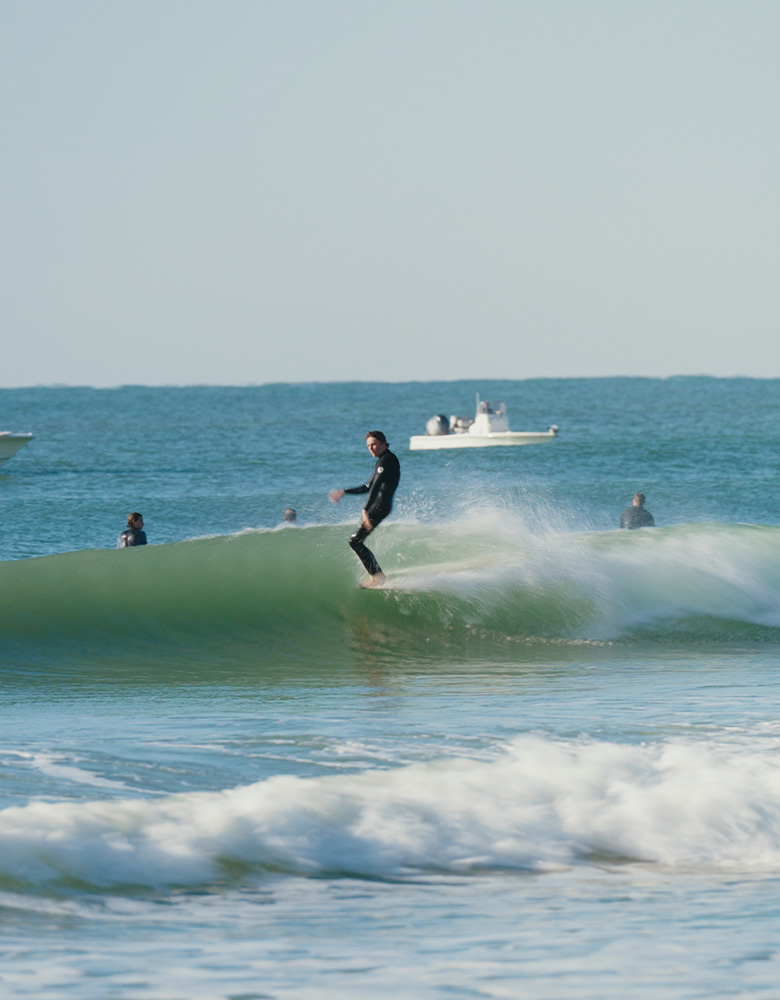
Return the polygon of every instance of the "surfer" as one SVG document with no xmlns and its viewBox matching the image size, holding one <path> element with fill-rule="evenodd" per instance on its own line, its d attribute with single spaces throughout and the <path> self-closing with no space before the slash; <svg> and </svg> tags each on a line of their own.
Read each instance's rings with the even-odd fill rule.
<svg viewBox="0 0 780 1000">
<path fill-rule="evenodd" d="M 285 523 L 293 524 L 297 524 L 297 511 L 293 508 L 289 507 L 284 510 L 283 515 L 283 519 Z"/>
<path fill-rule="evenodd" d="M 373 473 L 368 483 L 352 488 L 342 488 L 331 491 L 328 498 L 336 504 L 344 494 L 369 494 L 362 512 L 361 524 L 349 540 L 349 544 L 358 557 L 369 574 L 370 580 L 362 586 L 371 587 L 380 586 L 386 579 L 373 553 L 364 544 L 365 539 L 391 512 L 393 499 L 400 477 L 400 466 L 398 458 L 389 449 L 384 432 L 372 430 L 366 434 L 366 443 L 369 451 L 376 460 Z"/>
<path fill-rule="evenodd" d="M 117 545 L 118 548 L 131 547 L 148 544 L 146 534 L 143 528 L 144 523 L 143 516 L 137 512 L 133 512 L 128 515 L 127 524 L 127 528 L 120 534 Z"/>
<path fill-rule="evenodd" d="M 632 506 L 624 509 L 621 514 L 619 525 L 620 529 L 635 529 L 655 525 L 654 518 L 644 507 L 645 497 L 643 493 L 638 492 L 634 495 Z"/>
</svg>

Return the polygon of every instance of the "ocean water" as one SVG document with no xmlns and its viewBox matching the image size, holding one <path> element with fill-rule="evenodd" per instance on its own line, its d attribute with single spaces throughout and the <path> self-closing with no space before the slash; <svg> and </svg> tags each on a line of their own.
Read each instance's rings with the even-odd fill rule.
<svg viewBox="0 0 780 1000">
<path fill-rule="evenodd" d="M 37 434 L 0 472 L 0 630 L 3 710 L 0 739 L 0 996 L 92 1000 L 230 1000 L 348 998 L 506 998 L 600 1000 L 780 996 L 780 500 L 780 380 L 695 378 L 97 389 L 41 388 L 0 391 L 0 427 Z M 372 467 L 364 432 L 382 428 L 403 465 L 396 508 L 370 541 L 391 582 L 388 590 L 361 591 L 362 569 L 345 543 L 359 517 L 360 496 L 329 504 L 328 490 L 365 481 Z M 471 415 L 476 393 L 507 406 L 513 430 L 561 429 L 558 440 L 538 447 L 410 453 L 407 440 L 435 413 Z M 657 528 L 618 532 L 618 515 L 637 489 L 646 494 Z M 150 545 L 121 552 L 114 547 L 129 510 L 143 512 Z M 298 527 L 281 525 L 288 504 L 299 511 Z"/>
</svg>

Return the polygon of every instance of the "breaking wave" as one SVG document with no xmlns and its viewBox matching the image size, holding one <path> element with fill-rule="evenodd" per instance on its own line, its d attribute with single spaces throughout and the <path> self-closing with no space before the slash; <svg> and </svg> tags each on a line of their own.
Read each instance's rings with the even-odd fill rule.
<svg viewBox="0 0 780 1000">
<path fill-rule="evenodd" d="M 445 525 L 391 523 L 377 533 L 375 549 L 389 576 L 389 589 L 362 592 L 357 586 L 363 571 L 346 545 L 347 527 L 319 526 L 258 531 L 120 551 L 89 550 L 0 564 L 0 629 L 7 655 L 23 658 L 35 652 L 85 658 L 92 652 L 168 647 L 206 652 L 225 643 L 250 643 L 258 655 L 279 656 L 295 661 L 342 650 L 366 622 L 373 642 L 403 649 L 406 656 L 427 656 L 436 645 L 480 641 L 496 645 L 539 640 L 631 641 L 730 640 L 780 641 L 780 528 L 748 525 L 695 524 L 641 531 L 532 534 L 495 516 Z"/>
<path fill-rule="evenodd" d="M 430 763 L 316 778 L 281 776 L 220 792 L 193 792 L 152 799 L 113 799 L 60 803 L 39 802 L 0 811 L 0 889 L 17 893 L 41 886 L 129 891 L 233 883 L 267 874 L 401 878 L 433 873 L 472 874 L 488 870 L 549 871 L 572 866 L 641 863 L 676 869 L 780 870 L 780 768 L 774 747 L 759 751 L 735 746 L 670 742 L 650 747 L 564 741 L 527 736 L 515 740 L 490 761 L 449 758 Z"/>
</svg>

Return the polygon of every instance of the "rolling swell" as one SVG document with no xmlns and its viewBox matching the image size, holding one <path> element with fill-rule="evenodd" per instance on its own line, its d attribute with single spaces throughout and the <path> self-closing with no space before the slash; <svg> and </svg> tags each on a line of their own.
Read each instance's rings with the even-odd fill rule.
<svg viewBox="0 0 780 1000">
<path fill-rule="evenodd" d="M 363 573 L 346 545 L 346 527 L 322 526 L 243 533 L 121 551 L 89 550 L 0 564 L 0 630 L 6 652 L 88 656 L 90 652 L 173 648 L 210 657 L 228 644 L 250 643 L 257 656 L 280 657 L 299 663 L 331 653 L 335 660 L 360 643 L 426 657 L 437 647 L 455 656 L 462 642 L 488 642 L 493 647 L 535 640 L 676 641 L 683 639 L 780 641 L 780 528 L 745 525 L 695 524 L 637 532 L 600 532 L 534 535 L 503 518 L 484 516 L 447 525 L 389 524 L 378 534 L 375 548 L 389 575 L 389 589 L 367 593 L 356 588 Z"/>
<path fill-rule="evenodd" d="M 116 551 L 88 550 L 0 565 L 0 628 L 7 642 L 18 648 L 54 645 L 62 652 L 72 648 L 79 655 L 108 648 L 134 649 L 170 647 L 197 648 L 214 641 L 261 640 L 267 645 L 301 643 L 308 637 L 327 642 L 330 624 L 339 622 L 341 605 L 353 587 L 345 571 L 346 555 L 339 558 L 336 549 L 343 546 L 343 534 L 324 528 L 312 533 L 302 530 L 252 532 Z"/>
</svg>

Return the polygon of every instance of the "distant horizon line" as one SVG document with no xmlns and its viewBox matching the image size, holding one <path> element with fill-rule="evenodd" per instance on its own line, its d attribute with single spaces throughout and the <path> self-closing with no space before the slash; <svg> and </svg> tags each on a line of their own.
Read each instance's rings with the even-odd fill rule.
<svg viewBox="0 0 780 1000">
<path fill-rule="evenodd" d="M 16 385 L 0 385 L 0 391 L 12 391 L 30 389 L 89 389 L 100 391 L 133 388 L 157 389 L 224 388 L 244 389 L 249 388 L 261 388 L 280 385 L 295 386 L 318 385 L 392 385 L 414 384 L 425 385 L 439 384 L 514 382 L 634 380 L 655 381 L 682 380 L 686 379 L 771 381 L 780 379 L 780 375 L 770 376 L 748 375 L 714 375 L 701 373 L 696 374 L 648 375 L 537 376 L 524 378 L 503 377 L 432 379 L 368 379 L 298 380 L 294 381 L 274 380 L 263 382 L 170 382 L 150 383 L 131 382 L 111 384 L 102 384 L 55 382 L 32 383 Z"/>
</svg>

